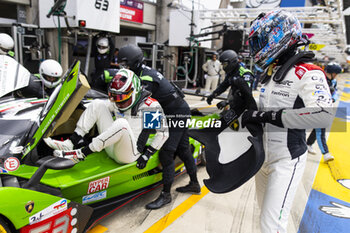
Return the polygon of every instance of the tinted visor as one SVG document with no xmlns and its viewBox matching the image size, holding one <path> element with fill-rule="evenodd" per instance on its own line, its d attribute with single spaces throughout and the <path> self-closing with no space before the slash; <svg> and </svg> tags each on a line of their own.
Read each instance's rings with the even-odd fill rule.
<svg viewBox="0 0 350 233">
<path fill-rule="evenodd" d="M 133 92 L 133 88 L 132 87 L 129 91 L 123 92 L 117 91 L 114 89 L 109 89 L 109 91 L 108 93 L 110 101 L 114 102 L 119 103 L 123 102 L 127 100 L 131 97 Z"/>
<path fill-rule="evenodd" d="M 60 77 L 55 77 L 43 74 L 42 74 L 44 79 L 50 82 L 57 82 L 58 81 Z"/>
<path fill-rule="evenodd" d="M 249 39 L 250 52 L 253 56 L 257 54 L 260 50 L 266 46 L 268 42 L 268 35 L 258 34 L 256 35 L 255 35 L 250 38 Z"/>
<path fill-rule="evenodd" d="M 224 70 L 226 69 L 229 64 L 229 63 L 230 62 L 226 61 L 222 63 L 222 66 Z"/>
<path fill-rule="evenodd" d="M 120 67 L 121 68 L 127 69 L 131 68 L 127 65 L 127 61 L 122 61 L 118 63 Z"/>
<path fill-rule="evenodd" d="M 104 46 L 98 45 L 97 47 L 102 50 L 104 49 L 108 49 L 108 46 Z"/>
</svg>

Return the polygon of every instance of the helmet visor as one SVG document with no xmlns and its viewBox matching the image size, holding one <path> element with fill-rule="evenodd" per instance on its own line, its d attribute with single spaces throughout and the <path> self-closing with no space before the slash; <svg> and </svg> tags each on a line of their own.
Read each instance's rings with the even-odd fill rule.
<svg viewBox="0 0 350 233">
<path fill-rule="evenodd" d="M 10 49 L 8 49 L 1 47 L 0 49 L 4 52 L 6 53 L 10 51 Z"/>
<path fill-rule="evenodd" d="M 43 74 L 42 74 L 44 79 L 50 82 L 56 82 L 61 78 L 59 77 L 55 77 Z"/>
<path fill-rule="evenodd" d="M 249 39 L 250 52 L 253 56 L 255 55 L 263 48 L 267 45 L 268 41 L 268 35 L 264 35 L 266 34 L 264 33 L 260 34 L 254 35 L 250 38 Z"/>
<path fill-rule="evenodd" d="M 222 64 L 223 71 L 224 70 L 225 70 L 229 64 L 229 62 L 228 61 L 224 61 Z"/>
<path fill-rule="evenodd" d="M 109 89 L 109 91 L 108 93 L 110 101 L 114 102 L 119 103 L 123 102 L 127 100 L 131 97 L 133 92 L 133 88 L 132 87 L 129 91 L 123 92 L 118 91 L 114 89 Z"/>
<path fill-rule="evenodd" d="M 131 68 L 127 65 L 127 61 L 122 61 L 118 63 L 120 68 L 128 69 Z"/>
<path fill-rule="evenodd" d="M 110 48 L 108 46 L 104 46 L 98 45 L 97 48 L 103 50 Z"/>
</svg>

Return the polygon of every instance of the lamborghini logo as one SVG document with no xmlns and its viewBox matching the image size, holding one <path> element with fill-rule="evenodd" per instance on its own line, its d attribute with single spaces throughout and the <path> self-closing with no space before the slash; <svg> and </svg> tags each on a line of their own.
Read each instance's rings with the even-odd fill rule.
<svg viewBox="0 0 350 233">
<path fill-rule="evenodd" d="M 25 206 L 26 211 L 29 213 L 31 213 L 34 208 L 34 202 L 33 201 L 29 201 Z"/>
</svg>

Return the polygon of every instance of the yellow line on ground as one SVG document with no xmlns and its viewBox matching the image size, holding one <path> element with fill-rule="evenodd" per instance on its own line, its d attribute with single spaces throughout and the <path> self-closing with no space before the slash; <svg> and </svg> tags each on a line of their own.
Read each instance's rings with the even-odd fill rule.
<svg viewBox="0 0 350 233">
<path fill-rule="evenodd" d="M 208 105 L 210 106 L 205 106 L 197 109 L 200 110 L 198 111 L 209 108 L 216 107 L 216 105 Z"/>
<path fill-rule="evenodd" d="M 161 232 L 172 223 L 187 211 L 201 199 L 210 192 L 209 191 L 204 185 L 201 190 L 201 195 L 192 195 L 187 199 L 168 214 L 162 218 L 154 224 L 147 230 L 143 233 L 159 233 Z"/>
<path fill-rule="evenodd" d="M 88 233 L 103 233 L 107 231 L 109 229 L 101 225 L 98 225 L 96 226 L 87 232 Z"/>
<path fill-rule="evenodd" d="M 348 102 L 350 99 L 350 93 L 343 93 L 340 98 L 341 102 L 342 101 Z"/>
</svg>

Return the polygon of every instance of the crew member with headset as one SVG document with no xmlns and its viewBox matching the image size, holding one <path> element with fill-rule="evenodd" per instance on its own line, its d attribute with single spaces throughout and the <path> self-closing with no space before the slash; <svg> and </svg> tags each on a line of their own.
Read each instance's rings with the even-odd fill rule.
<svg viewBox="0 0 350 233">
<path fill-rule="evenodd" d="M 43 98 L 49 97 L 57 86 L 61 83 L 62 79 L 63 70 L 60 64 L 56 61 L 52 59 L 47 59 L 42 62 L 39 67 L 39 74 L 35 74 L 30 76 L 29 84 L 25 87 L 15 92 L 16 95 L 20 97 L 24 97 L 28 98 L 32 97 Z"/>
<path fill-rule="evenodd" d="M 5 33 L 0 33 L 0 55 L 7 55 L 11 57 L 14 57 L 14 53 L 15 52 L 11 51 L 14 47 L 14 41 L 12 37 Z"/>
<path fill-rule="evenodd" d="M 226 50 L 220 54 L 220 61 L 225 72 L 226 76 L 223 82 L 214 90 L 212 94 L 207 97 L 207 102 L 210 106 L 213 99 L 219 95 L 224 92 L 231 86 L 230 95 L 229 93 L 228 99 L 233 98 L 231 97 L 239 93 L 235 93 L 237 88 L 234 85 L 234 79 L 241 78 L 245 80 L 252 91 L 252 86 L 254 79 L 254 77 L 251 71 L 241 66 L 238 60 L 238 57 L 236 52 L 232 50 Z M 222 101 L 218 103 L 217 107 L 220 109 L 224 108 L 228 103 L 228 101 Z"/>
<path fill-rule="evenodd" d="M 95 70 L 92 76 L 91 86 L 95 89 L 102 91 L 107 93 L 108 85 L 105 80 L 104 72 L 105 70 L 110 68 L 113 56 L 113 52 L 114 48 L 113 44 L 110 38 L 105 37 L 102 37 L 98 38 L 96 43 L 97 49 L 95 57 Z"/>
<path fill-rule="evenodd" d="M 142 63 L 144 59 L 142 50 L 137 46 L 129 44 L 119 49 L 118 59 L 119 65 L 130 69 L 141 78 L 142 82 L 146 89 L 152 93 L 152 97 L 156 99 L 161 105 L 165 114 L 168 116 L 174 116 L 171 120 L 172 122 L 179 121 L 186 121 L 190 116 L 190 109 L 184 98 L 183 100 L 184 95 L 176 86 L 171 84 L 168 80 L 164 78 L 162 74 Z M 163 185 L 163 189 L 160 195 L 157 199 L 146 205 L 146 209 L 158 209 L 171 202 L 171 195 L 170 190 L 174 179 L 175 173 L 174 155 L 178 155 L 184 163 L 188 174 L 190 177 L 190 183 L 183 187 L 178 187 L 176 191 L 185 193 L 188 192 L 196 194 L 200 194 L 201 189 L 197 179 L 197 173 L 195 162 L 190 151 L 189 144 L 188 128 L 186 127 L 181 128 L 169 127 L 169 137 L 159 152 L 159 156 L 160 162 L 163 168 L 163 177 L 162 181 Z M 143 157 L 146 161 L 149 159 Z M 145 168 L 142 165 L 140 169 Z"/>
</svg>

